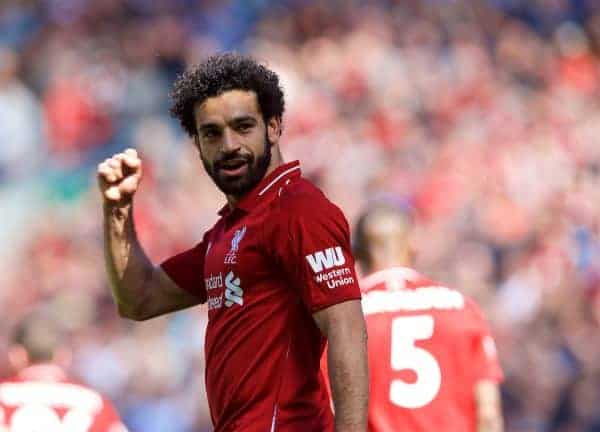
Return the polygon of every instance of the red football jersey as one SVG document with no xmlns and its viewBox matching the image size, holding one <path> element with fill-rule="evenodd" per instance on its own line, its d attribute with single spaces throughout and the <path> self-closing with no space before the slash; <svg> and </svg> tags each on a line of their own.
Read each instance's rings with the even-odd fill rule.
<svg viewBox="0 0 600 432">
<path fill-rule="evenodd" d="M 475 384 L 480 380 L 501 381 L 503 376 L 495 352 L 495 345 L 483 316 L 476 304 L 459 292 L 442 286 L 424 278 L 414 271 L 406 268 L 393 268 L 372 274 L 361 281 L 363 293 L 363 308 L 367 321 L 371 387 L 369 415 L 369 430 L 374 432 L 421 431 L 467 432 L 476 430 Z"/>
<path fill-rule="evenodd" d="M 0 431 L 6 432 L 127 432 L 111 402 L 95 391 L 69 380 L 61 369 L 52 365 L 37 365 L 23 370 L 16 376 L 0 383 Z"/>
<path fill-rule="evenodd" d="M 208 400 L 215 432 L 234 431 L 238 432 L 269 431 L 292 432 L 333 431 L 333 418 L 319 365 L 325 341 L 312 316 L 316 311 L 347 300 L 361 298 L 350 249 L 349 227 L 341 211 L 335 206 L 313 185 L 301 177 L 299 162 L 294 162 L 279 167 L 239 202 L 233 211 L 227 206 L 220 211 L 221 218 L 196 247 L 164 262 L 161 266 L 180 287 L 194 294 L 208 304 L 208 322 L 205 346 L 206 362 L 205 380 Z"/>
</svg>

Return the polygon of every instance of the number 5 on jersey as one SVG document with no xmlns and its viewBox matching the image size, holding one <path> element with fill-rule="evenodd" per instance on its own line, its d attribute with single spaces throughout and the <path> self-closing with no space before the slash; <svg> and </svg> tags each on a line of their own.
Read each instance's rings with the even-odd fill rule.
<svg viewBox="0 0 600 432">
<path fill-rule="evenodd" d="M 409 369 L 416 373 L 418 379 L 413 383 L 407 383 L 401 380 L 392 380 L 390 386 L 390 399 L 392 403 L 400 407 L 413 409 L 423 407 L 430 403 L 438 394 L 441 384 L 441 372 L 438 362 L 430 352 L 415 345 L 416 341 L 429 339 L 433 336 L 434 328 L 434 318 L 429 315 L 412 316 L 395 318 L 392 322 L 391 337 L 391 368 L 396 371 Z"/>
<path fill-rule="evenodd" d="M 89 431 L 92 425 L 93 421 L 92 415 L 83 410 L 71 410 L 67 412 L 62 421 L 56 411 L 47 406 L 40 404 L 26 404 L 19 408 L 13 413 L 9 432 L 40 432 L 44 431 L 53 432 L 85 432 Z M 1 426 L 2 422 L 0 418 L 0 431 L 4 431 Z"/>
</svg>

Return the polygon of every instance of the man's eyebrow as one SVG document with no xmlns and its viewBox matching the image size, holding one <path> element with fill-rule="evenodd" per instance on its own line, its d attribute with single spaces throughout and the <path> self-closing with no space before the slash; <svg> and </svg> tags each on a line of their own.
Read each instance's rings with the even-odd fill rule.
<svg viewBox="0 0 600 432">
<path fill-rule="evenodd" d="M 241 115 L 231 119 L 228 123 L 239 124 L 237 123 L 248 122 L 257 123 L 257 119 L 251 115 Z M 222 124 L 211 122 L 207 122 L 202 124 L 197 128 L 200 130 L 207 130 L 218 129 L 222 128 Z"/>
<path fill-rule="evenodd" d="M 240 116 L 235 117 L 229 122 L 234 123 L 238 123 L 247 122 L 247 121 L 255 123 L 257 122 L 256 118 L 250 115 L 242 115 Z"/>
<path fill-rule="evenodd" d="M 219 124 L 210 122 L 208 122 L 199 126 L 198 130 L 204 130 L 219 129 L 221 126 Z"/>
</svg>

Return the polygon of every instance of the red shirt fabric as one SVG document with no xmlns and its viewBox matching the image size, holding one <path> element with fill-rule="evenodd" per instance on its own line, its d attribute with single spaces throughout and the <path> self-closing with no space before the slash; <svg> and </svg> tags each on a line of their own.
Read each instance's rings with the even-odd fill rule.
<svg viewBox="0 0 600 432">
<path fill-rule="evenodd" d="M 494 342 L 480 309 L 473 301 L 457 291 L 442 286 L 407 268 L 392 268 L 369 275 L 361 281 L 363 296 L 362 303 L 367 325 L 371 388 L 369 414 L 369 432 L 422 431 L 467 432 L 476 431 L 475 384 L 481 380 L 501 381 L 503 377 L 496 355 Z"/>
<path fill-rule="evenodd" d="M 111 402 L 95 391 L 69 380 L 61 369 L 53 365 L 38 365 L 25 369 L 15 376 L 0 383 L 0 430 L 10 432 L 14 431 L 101 432 L 127 432 Z"/>
<path fill-rule="evenodd" d="M 209 405 L 215 432 L 234 431 L 238 432 L 269 431 L 290 432 L 333 431 L 333 417 L 319 364 L 326 341 L 313 320 L 312 313 L 338 303 L 361 298 L 350 248 L 349 226 L 340 209 L 331 203 L 320 190 L 301 176 L 300 166 L 297 161 L 279 167 L 267 176 L 231 210 L 227 205 L 220 212 L 221 218 L 197 246 L 164 262 L 161 267 L 179 286 L 207 303 L 209 319 L 205 343 L 206 365 L 205 379 Z"/>
</svg>

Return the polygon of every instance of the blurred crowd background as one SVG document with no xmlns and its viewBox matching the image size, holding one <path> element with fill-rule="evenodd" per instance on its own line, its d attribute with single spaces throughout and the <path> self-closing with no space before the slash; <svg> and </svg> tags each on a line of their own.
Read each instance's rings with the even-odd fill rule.
<svg viewBox="0 0 600 432">
<path fill-rule="evenodd" d="M 132 432 L 210 431 L 203 386 L 203 331 L 207 313 L 203 307 L 139 324 L 119 319 L 110 297 L 103 266 L 100 201 L 94 174 L 98 163 L 111 154 L 132 145 L 144 158 L 145 175 L 136 205 L 136 221 L 142 243 L 156 262 L 193 245 L 216 219 L 224 199 L 206 176 L 192 144 L 167 113 L 169 86 L 180 71 L 214 51 L 235 50 L 254 55 L 281 74 L 287 97 L 283 151 L 287 160 L 300 159 L 305 173 L 344 209 L 351 224 L 373 196 L 409 201 L 418 211 L 418 269 L 473 296 L 483 306 L 493 328 L 506 378 L 502 392 L 508 431 L 600 431 L 600 2 L 593 0 L 382 0 L 378 1 L 242 0 L 1 0 L 0 5 L 0 301 L 0 353 L 5 353 L 12 327 L 28 311 L 42 304 L 51 309 L 67 330 L 73 354 L 72 374 L 113 398 Z M 0 376 L 11 374 L 5 356 L 0 354 Z"/>
</svg>

